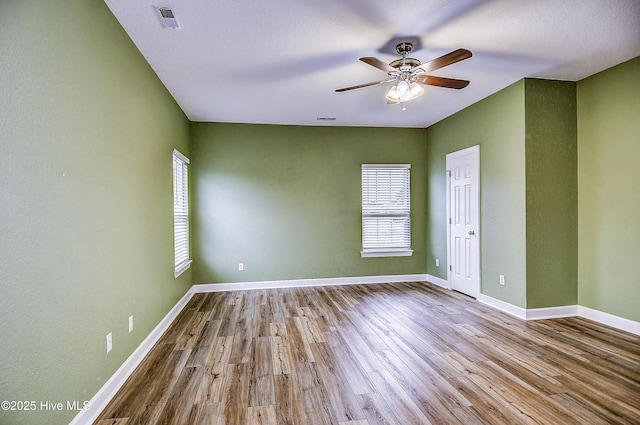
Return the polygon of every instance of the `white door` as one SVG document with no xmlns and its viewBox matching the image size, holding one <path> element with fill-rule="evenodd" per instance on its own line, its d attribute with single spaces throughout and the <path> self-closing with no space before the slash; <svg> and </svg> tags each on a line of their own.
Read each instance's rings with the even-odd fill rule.
<svg viewBox="0 0 640 425">
<path fill-rule="evenodd" d="M 449 262 L 448 280 L 452 289 L 476 298 L 480 295 L 479 236 L 479 145 L 452 153 L 446 156 L 448 179 L 448 213 L 449 229 L 448 234 Z"/>
</svg>

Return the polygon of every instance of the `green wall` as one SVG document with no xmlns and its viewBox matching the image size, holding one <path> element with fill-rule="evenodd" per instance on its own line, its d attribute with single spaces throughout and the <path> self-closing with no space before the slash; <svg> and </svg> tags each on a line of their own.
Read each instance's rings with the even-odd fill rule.
<svg viewBox="0 0 640 425">
<path fill-rule="evenodd" d="M 426 269 L 426 193 L 425 135 L 422 129 L 275 126 L 264 125 L 196 123 L 192 125 L 192 180 L 195 203 L 193 219 L 194 249 L 194 283 L 209 283 L 425 273 Z M 361 185 L 360 168 L 362 163 L 411 163 L 412 242 L 413 256 L 389 258 L 361 258 Z M 244 262 L 244 271 L 238 272 L 238 262 Z"/>
<path fill-rule="evenodd" d="M 577 227 L 577 141 L 576 118 L 576 84 L 571 82 L 525 79 L 525 124 L 526 192 L 526 237 L 527 245 L 526 262 L 527 308 L 538 308 L 556 306 L 573 305 L 577 304 L 577 272 L 578 250 Z"/>
<path fill-rule="evenodd" d="M 0 424 L 66 424 L 77 414 L 73 411 L 50 412 L 39 410 L 40 401 L 64 402 L 89 400 L 191 286 L 190 272 L 174 281 L 173 274 L 171 151 L 174 146 L 188 154 L 189 122 L 102 1 L 61 0 L 23 1 L 0 1 L 0 140 L 2 151 L 0 158 L 0 272 L 0 400 L 35 400 L 39 405 L 35 412 L 0 411 Z M 105 335 L 112 331 L 114 350 L 106 354 Z M 135 329 L 128 334 L 127 319 L 134 314 Z"/>
<path fill-rule="evenodd" d="M 578 301 L 580 305 L 623 317 L 631 320 L 640 321 L 640 280 L 635 269 L 640 258 L 640 168 L 638 164 L 640 151 L 640 57 L 580 81 L 577 88 L 578 122 L 579 270 Z"/>
<path fill-rule="evenodd" d="M 427 129 L 427 143 L 429 191 L 427 249 L 429 274 L 446 279 L 446 268 L 435 268 L 435 258 L 446 258 L 446 201 L 445 158 L 447 153 L 477 144 L 481 145 L 481 240 L 482 294 L 528 309 L 576 304 L 632 320 L 640 321 L 640 286 L 633 266 L 640 255 L 640 225 L 636 217 L 640 204 L 640 170 L 635 164 L 640 155 L 638 112 L 640 108 L 640 57 L 576 83 L 525 79 L 483 100 Z M 503 288 L 497 284 L 497 274 L 505 274 L 507 284 Z"/>
<path fill-rule="evenodd" d="M 428 273 L 446 280 L 447 241 L 446 236 L 446 154 L 475 145 L 480 145 L 481 168 L 480 172 L 481 228 L 479 233 L 481 248 L 481 293 L 521 307 L 526 307 L 525 160 L 525 116 L 524 81 L 520 81 L 448 118 L 427 129 L 427 145 L 429 190 L 427 250 L 429 254 Z M 507 285 L 499 285 L 499 274 L 505 275 Z M 440 258 L 440 268 L 435 267 L 435 258 Z"/>
</svg>

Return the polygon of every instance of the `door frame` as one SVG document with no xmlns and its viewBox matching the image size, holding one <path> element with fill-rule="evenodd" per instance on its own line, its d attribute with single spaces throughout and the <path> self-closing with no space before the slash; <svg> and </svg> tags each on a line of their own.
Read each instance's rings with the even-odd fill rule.
<svg viewBox="0 0 640 425">
<path fill-rule="evenodd" d="M 474 164 L 477 171 L 477 184 L 474 190 L 477 204 L 476 207 L 478 228 L 476 232 L 473 244 L 476 255 L 475 262 L 475 272 L 477 277 L 476 298 L 477 300 L 481 294 L 481 254 L 480 250 L 481 226 L 481 218 L 480 207 L 481 203 L 480 196 L 480 145 L 476 145 L 446 154 L 446 218 L 447 240 L 447 279 L 448 289 L 452 289 L 451 275 L 452 273 L 452 261 L 451 230 L 452 219 L 451 214 L 451 169 L 450 164 L 451 160 L 459 156 L 469 155 L 470 153 L 475 155 Z"/>
</svg>

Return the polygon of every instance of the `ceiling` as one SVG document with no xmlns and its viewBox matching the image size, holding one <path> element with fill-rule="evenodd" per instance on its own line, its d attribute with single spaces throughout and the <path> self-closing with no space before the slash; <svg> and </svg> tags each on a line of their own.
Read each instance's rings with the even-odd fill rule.
<svg viewBox="0 0 640 425">
<path fill-rule="evenodd" d="M 191 121 L 346 126 L 427 127 L 525 77 L 576 81 L 640 55 L 640 0 L 322 0 L 187 0 L 104 0 L 187 116 Z M 425 86 L 425 95 L 407 104 L 404 112 L 399 105 L 388 105 L 384 96 L 391 83 L 340 93 L 334 89 L 385 79 L 386 73 L 357 60 L 365 56 L 374 56 L 386 62 L 396 59 L 395 43 L 407 39 L 417 46 L 409 56 L 425 62 L 458 48 L 471 49 L 474 57 L 432 72 L 433 75 L 470 80 L 470 85 L 461 90 Z M 163 27 L 157 7 L 171 7 L 182 29 L 170 29 Z"/>
</svg>

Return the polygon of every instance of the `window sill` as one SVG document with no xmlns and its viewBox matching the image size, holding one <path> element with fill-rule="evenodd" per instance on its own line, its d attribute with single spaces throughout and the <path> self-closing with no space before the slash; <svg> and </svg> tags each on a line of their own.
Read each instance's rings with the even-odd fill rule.
<svg viewBox="0 0 640 425">
<path fill-rule="evenodd" d="M 174 271 L 174 278 L 176 278 L 180 276 L 183 272 L 190 268 L 190 266 L 192 262 L 192 260 L 187 260 L 176 267 Z"/>
<path fill-rule="evenodd" d="M 373 249 L 361 250 L 361 258 L 386 257 L 409 256 L 413 255 L 413 250 L 409 249 L 403 249 Z"/>
</svg>

